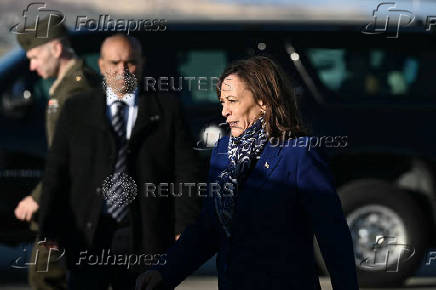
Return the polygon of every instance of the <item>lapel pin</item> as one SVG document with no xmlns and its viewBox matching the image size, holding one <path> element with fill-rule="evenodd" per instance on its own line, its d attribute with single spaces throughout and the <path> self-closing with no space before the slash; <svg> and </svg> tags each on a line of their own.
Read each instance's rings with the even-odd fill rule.
<svg viewBox="0 0 436 290">
<path fill-rule="evenodd" d="M 265 162 L 265 166 L 264 164 L 265 168 L 269 168 L 269 166 L 270 166 L 268 162 Z"/>
</svg>

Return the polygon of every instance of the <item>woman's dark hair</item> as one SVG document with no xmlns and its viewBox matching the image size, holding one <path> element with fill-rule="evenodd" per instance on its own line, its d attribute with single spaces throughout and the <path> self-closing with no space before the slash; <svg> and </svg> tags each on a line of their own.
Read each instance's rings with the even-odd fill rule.
<svg viewBox="0 0 436 290">
<path fill-rule="evenodd" d="M 269 137 L 288 137 L 292 138 L 302 136 L 307 134 L 306 130 L 303 126 L 299 113 L 297 109 L 295 93 L 290 81 L 280 67 L 269 58 L 262 56 L 256 56 L 246 59 L 237 61 L 229 65 L 224 71 L 218 80 L 216 90 L 219 99 L 220 97 L 221 88 L 225 78 L 233 74 L 239 77 L 242 81 L 246 83 L 246 87 L 251 91 L 256 101 L 261 100 L 266 107 L 264 118 L 266 125 L 266 131 Z"/>
</svg>

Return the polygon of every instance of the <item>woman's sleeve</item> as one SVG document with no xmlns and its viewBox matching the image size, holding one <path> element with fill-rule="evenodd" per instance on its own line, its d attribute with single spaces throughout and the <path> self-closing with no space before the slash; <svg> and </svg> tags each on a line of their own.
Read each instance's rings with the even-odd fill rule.
<svg viewBox="0 0 436 290">
<path fill-rule="evenodd" d="M 209 190 L 208 197 L 204 201 L 200 215 L 196 222 L 185 229 L 176 243 L 168 250 L 166 258 L 165 264 L 153 268 L 161 273 L 166 285 L 170 288 L 174 288 L 184 280 L 188 276 L 196 270 L 216 253 L 219 247 L 219 236 L 213 200 Z M 211 167 L 209 171 L 209 183 L 211 174 L 213 171 L 212 165 L 216 154 L 216 148 L 214 148 L 211 158 Z"/>
<path fill-rule="evenodd" d="M 304 148 L 300 155 L 297 171 L 297 182 L 299 199 L 310 220 L 331 278 L 331 282 L 334 290 L 358 290 L 358 287 L 354 255 L 351 236 L 342 208 L 341 203 L 334 186 L 333 178 L 329 170 L 328 165 L 319 153 L 317 148 Z"/>
</svg>

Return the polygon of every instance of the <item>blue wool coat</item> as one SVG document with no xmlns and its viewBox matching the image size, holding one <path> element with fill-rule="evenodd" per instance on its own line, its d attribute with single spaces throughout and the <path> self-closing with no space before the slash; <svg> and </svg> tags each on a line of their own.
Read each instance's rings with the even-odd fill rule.
<svg viewBox="0 0 436 290">
<path fill-rule="evenodd" d="M 255 166 L 244 183 L 240 186 L 232 222 L 231 237 L 227 238 L 217 218 L 212 196 L 206 199 L 201 215 L 197 222 L 185 230 L 178 241 L 168 252 L 166 265 L 158 268 L 169 287 L 174 287 L 217 252 L 218 285 L 220 290 L 264 290 L 268 289 L 281 290 L 305 290 L 320 289 L 313 252 L 313 237 L 315 233 L 331 277 L 334 290 L 358 290 L 351 236 L 327 164 L 319 153 L 319 148 L 304 146 L 305 142 L 290 143 L 286 146 L 275 146 L 268 142 Z M 217 176 L 228 164 L 227 148 L 229 137 L 223 137 L 218 143 L 211 156 L 209 178 L 212 183 Z M 299 137 L 305 139 L 309 145 L 309 137 Z"/>
</svg>

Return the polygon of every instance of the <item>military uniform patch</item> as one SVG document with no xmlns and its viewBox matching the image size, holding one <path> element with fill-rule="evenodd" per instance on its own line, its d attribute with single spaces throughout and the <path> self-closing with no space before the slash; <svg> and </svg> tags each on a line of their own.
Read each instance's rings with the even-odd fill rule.
<svg viewBox="0 0 436 290">
<path fill-rule="evenodd" d="M 57 99 L 53 98 L 51 98 L 50 100 L 49 98 L 48 105 L 48 111 L 49 113 L 53 113 L 57 111 L 59 108 L 59 103 Z"/>
</svg>

